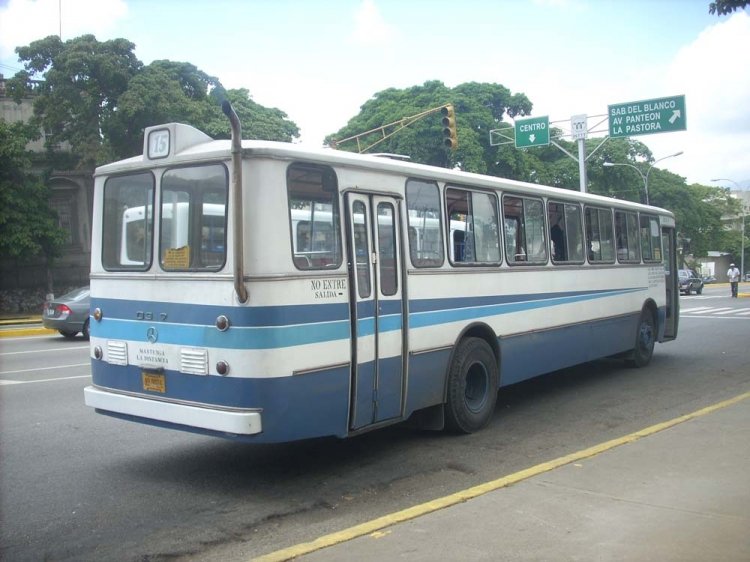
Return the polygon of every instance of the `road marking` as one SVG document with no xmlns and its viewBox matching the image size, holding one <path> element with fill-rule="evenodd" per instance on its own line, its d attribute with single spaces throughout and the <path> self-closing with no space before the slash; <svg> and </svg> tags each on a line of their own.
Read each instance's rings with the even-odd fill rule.
<svg viewBox="0 0 750 562">
<path fill-rule="evenodd" d="M 703 306 L 705 307 L 700 307 L 688 309 L 682 309 L 680 310 L 681 314 L 684 313 L 688 313 L 702 311 L 711 310 L 711 307 L 707 307 Z"/>
<path fill-rule="evenodd" d="M 85 346 L 64 347 L 43 349 L 37 350 L 31 350 L 11 352 L 4 352 L 0 353 L 0 356 L 18 355 L 25 354 L 35 353 L 50 352 L 62 351 L 73 350 L 88 349 L 90 345 L 83 345 Z"/>
<path fill-rule="evenodd" d="M 681 315 L 680 318 L 693 319 L 707 319 L 738 320 L 746 320 L 750 319 L 746 317 L 732 316 L 706 315 L 702 316 L 698 315 Z"/>
<path fill-rule="evenodd" d="M 660 423 L 622 437 L 611 440 L 577 452 L 528 468 L 507 476 L 491 481 L 421 504 L 336 532 L 320 537 L 312 541 L 291 546 L 253 559 L 254 562 L 282 562 L 354 539 L 374 533 L 388 527 L 426 515 L 444 508 L 456 505 L 486 494 L 583 459 L 589 458 L 623 445 L 628 444 L 686 422 L 738 403 L 750 397 L 750 391 L 732 398 L 665 422 Z"/>
<path fill-rule="evenodd" d="M 21 373 L 40 371 L 46 371 L 55 369 L 77 367 L 90 366 L 90 362 L 80 364 L 58 365 L 52 366 L 39 368 L 9 371 L 4 371 L 0 372 L 0 375 L 16 374 Z"/>
<path fill-rule="evenodd" d="M 50 379 L 44 379 L 27 381 L 7 380 L 0 380 L 0 386 L 6 385 L 25 384 L 32 384 L 37 383 L 52 382 L 64 380 L 68 380 L 84 378 L 88 378 L 92 375 L 80 375 L 78 376 L 62 377 Z"/>
</svg>

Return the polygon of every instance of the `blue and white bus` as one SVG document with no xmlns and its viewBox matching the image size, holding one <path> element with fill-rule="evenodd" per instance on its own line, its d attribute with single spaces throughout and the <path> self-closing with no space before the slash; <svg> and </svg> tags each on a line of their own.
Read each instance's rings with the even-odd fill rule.
<svg viewBox="0 0 750 562">
<path fill-rule="evenodd" d="M 91 339 L 92 385 L 85 389 L 85 403 L 100 413 L 132 421 L 256 443 L 282 442 L 324 436 L 347 437 L 409 419 L 425 427 L 471 433 L 490 422 L 499 388 L 569 366 L 618 354 L 639 368 L 649 363 L 656 343 L 676 338 L 679 318 L 674 216 L 664 209 L 599 196 L 366 155 L 262 141 L 240 141 L 238 121 L 229 107 L 234 127 L 232 141 L 214 140 L 188 125 L 171 123 L 146 129 L 143 155 L 100 167 L 96 171 L 91 273 Z"/>
</svg>

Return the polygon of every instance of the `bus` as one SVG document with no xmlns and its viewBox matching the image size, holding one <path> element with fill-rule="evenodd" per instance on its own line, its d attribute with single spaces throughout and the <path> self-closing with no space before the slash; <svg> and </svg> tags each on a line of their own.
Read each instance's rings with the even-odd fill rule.
<svg viewBox="0 0 750 562">
<path fill-rule="evenodd" d="M 90 348 L 93 383 L 84 390 L 85 403 L 99 413 L 126 420 L 253 443 L 271 443 L 330 436 L 344 438 L 405 421 L 424 428 L 471 434 L 490 423 L 500 388 L 553 371 L 607 357 L 620 357 L 637 368 L 649 364 L 656 344 L 677 338 L 679 313 L 674 214 L 664 209 L 622 200 L 381 157 L 285 143 L 240 140 L 239 123 L 230 107 L 225 108 L 234 128 L 232 140 L 215 140 L 186 124 L 170 123 L 145 129 L 143 155 L 102 166 L 96 169 L 92 244 Z"/>
</svg>

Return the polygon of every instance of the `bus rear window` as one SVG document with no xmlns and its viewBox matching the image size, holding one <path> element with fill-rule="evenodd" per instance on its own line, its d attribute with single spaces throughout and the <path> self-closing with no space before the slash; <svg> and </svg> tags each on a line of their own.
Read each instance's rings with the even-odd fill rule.
<svg viewBox="0 0 750 562">
<path fill-rule="evenodd" d="M 166 171 L 162 179 L 159 247 L 160 263 L 164 270 L 173 271 L 218 270 L 224 265 L 226 258 L 226 239 L 228 176 L 224 165 L 215 164 L 204 166 L 177 168 Z"/>
<path fill-rule="evenodd" d="M 107 270 L 145 270 L 150 267 L 152 258 L 154 187 L 154 177 L 150 172 L 131 175 L 111 177 L 106 180 L 104 187 L 103 203 L 104 211 L 102 219 L 102 265 Z"/>
</svg>

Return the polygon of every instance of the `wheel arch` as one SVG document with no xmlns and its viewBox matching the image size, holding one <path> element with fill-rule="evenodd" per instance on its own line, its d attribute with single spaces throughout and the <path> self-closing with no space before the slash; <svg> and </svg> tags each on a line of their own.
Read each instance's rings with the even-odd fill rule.
<svg viewBox="0 0 750 562">
<path fill-rule="evenodd" d="M 484 340 L 491 348 L 496 360 L 498 373 L 498 389 L 500 385 L 501 374 L 500 363 L 501 351 L 497 336 L 493 329 L 488 324 L 481 322 L 475 322 L 465 327 L 459 334 L 454 343 L 447 363 L 443 375 L 443 401 L 447 400 L 448 382 L 448 376 L 452 365 L 460 342 L 464 339 L 472 337 Z"/>
<path fill-rule="evenodd" d="M 649 298 L 644 303 L 642 307 L 642 311 L 648 310 L 652 315 L 657 333 L 659 332 L 660 324 L 659 320 L 658 307 L 656 303 L 653 299 Z"/>
</svg>

